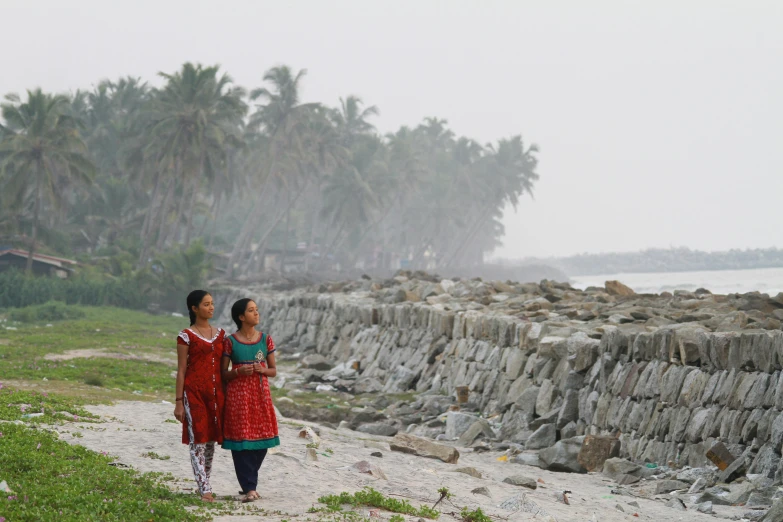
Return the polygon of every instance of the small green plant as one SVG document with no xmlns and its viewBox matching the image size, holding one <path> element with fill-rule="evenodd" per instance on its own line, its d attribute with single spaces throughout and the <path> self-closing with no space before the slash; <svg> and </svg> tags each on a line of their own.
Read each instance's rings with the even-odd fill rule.
<svg viewBox="0 0 783 522">
<path fill-rule="evenodd" d="M 437 518 L 440 513 L 436 510 L 428 506 L 414 507 L 406 500 L 399 500 L 387 497 L 370 487 L 366 488 L 353 494 L 343 492 L 339 495 L 331 495 L 320 497 L 317 501 L 326 505 L 328 511 L 335 512 L 341 511 L 343 505 L 377 507 L 395 513 L 399 513 L 433 519 Z"/>
<path fill-rule="evenodd" d="M 180 422 L 175 419 L 167 419 L 163 422 L 166 423 L 180 424 Z"/>
<path fill-rule="evenodd" d="M 331 455 L 331 454 L 335 454 L 334 453 L 333 449 L 329 448 L 327 448 L 326 447 L 325 452 Z"/>
<path fill-rule="evenodd" d="M 317 442 L 311 442 L 306 445 L 307 448 L 318 449 L 319 447 L 319 443 Z"/>
<path fill-rule="evenodd" d="M 403 516 L 399 515 L 393 515 L 389 520 L 389 522 L 405 522 L 405 520 Z"/>
<path fill-rule="evenodd" d="M 491 518 L 482 512 L 481 507 L 471 511 L 468 507 L 464 507 L 461 512 L 460 515 L 463 522 L 492 522 Z"/>
<path fill-rule="evenodd" d="M 169 460 L 171 456 L 165 455 L 160 455 L 155 452 L 150 451 L 145 453 L 141 454 L 142 457 L 145 457 L 158 460 Z"/>
<path fill-rule="evenodd" d="M 89 374 L 91 375 L 86 376 L 84 381 L 86 385 L 103 387 L 104 383 L 103 379 L 99 376 L 94 374 Z"/>
</svg>

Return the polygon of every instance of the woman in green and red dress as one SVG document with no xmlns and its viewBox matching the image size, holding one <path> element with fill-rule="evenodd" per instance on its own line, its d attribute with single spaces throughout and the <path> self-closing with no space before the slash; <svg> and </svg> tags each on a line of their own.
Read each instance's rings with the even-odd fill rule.
<svg viewBox="0 0 783 522">
<path fill-rule="evenodd" d="M 237 325 L 238 331 L 226 338 L 222 363 L 222 376 L 227 385 L 224 411 L 222 448 L 231 450 L 236 474 L 247 503 L 259 498 L 257 491 L 258 473 L 268 449 L 279 445 L 278 428 L 267 377 L 276 377 L 274 342 L 271 337 L 255 329 L 261 320 L 257 304 L 252 299 L 241 299 L 232 306 L 232 318 Z"/>
</svg>

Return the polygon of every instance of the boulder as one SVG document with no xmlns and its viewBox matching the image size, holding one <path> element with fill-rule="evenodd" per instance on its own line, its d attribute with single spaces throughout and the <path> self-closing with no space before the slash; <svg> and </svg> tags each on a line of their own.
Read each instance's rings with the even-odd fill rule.
<svg viewBox="0 0 783 522">
<path fill-rule="evenodd" d="M 463 468 L 458 468 L 453 471 L 456 472 L 466 474 L 476 478 L 482 479 L 482 474 L 476 468 L 472 467 L 461 467 Z"/>
<path fill-rule="evenodd" d="M 760 522 L 778 522 L 783 520 L 783 497 L 776 500 L 769 511 L 760 520 Z"/>
<path fill-rule="evenodd" d="M 673 491 L 684 490 L 689 489 L 689 484 L 681 481 L 675 480 L 659 480 L 655 482 L 655 494 L 659 495 L 669 493 Z"/>
<path fill-rule="evenodd" d="M 355 394 L 379 393 L 383 388 L 383 384 L 377 379 L 373 377 L 363 377 L 358 379 L 354 385 L 353 389 Z"/>
<path fill-rule="evenodd" d="M 390 450 L 424 457 L 438 459 L 444 462 L 452 464 L 456 464 L 459 458 L 459 452 L 454 448 L 436 443 L 417 437 L 406 434 L 397 434 L 390 443 Z"/>
<path fill-rule="evenodd" d="M 553 446 L 539 452 L 539 458 L 543 468 L 552 471 L 582 473 L 588 472 L 578 461 L 578 455 L 585 437 L 581 436 L 559 441 Z"/>
<path fill-rule="evenodd" d="M 483 419 L 478 419 L 460 436 L 457 444 L 462 447 L 467 447 L 474 443 L 476 439 L 482 436 L 488 439 L 495 439 L 495 434 L 490 425 L 489 422 Z"/>
<path fill-rule="evenodd" d="M 616 280 L 606 281 L 605 286 L 606 293 L 612 296 L 632 296 L 637 295 L 631 288 Z"/>
<path fill-rule="evenodd" d="M 535 467 L 542 467 L 539 457 L 537 452 L 524 452 L 514 456 L 511 460 L 512 464 L 513 463 Z"/>
<path fill-rule="evenodd" d="M 525 448 L 528 450 L 532 450 L 548 448 L 556 443 L 556 428 L 554 424 L 544 424 L 537 429 L 528 439 L 525 444 Z"/>
<path fill-rule="evenodd" d="M 585 438 L 578 455 L 578 461 L 587 471 L 592 472 L 602 470 L 606 461 L 619 455 L 620 449 L 620 441 L 613 437 L 587 435 Z"/>
<path fill-rule="evenodd" d="M 505 483 L 527 488 L 533 490 L 537 489 L 537 484 L 536 480 L 531 478 L 520 475 L 516 475 L 505 478 L 503 481 Z"/>
<path fill-rule="evenodd" d="M 491 494 L 487 487 L 481 486 L 483 487 L 479 487 L 472 490 L 471 491 L 472 494 L 478 494 L 486 496 L 491 498 Z"/>
<path fill-rule="evenodd" d="M 452 440 L 457 439 L 463 435 L 477 420 L 477 416 L 460 412 L 448 412 L 446 418 L 446 428 L 445 432 L 446 438 Z"/>
<path fill-rule="evenodd" d="M 356 431 L 363 433 L 374 435 L 385 436 L 393 436 L 397 434 L 399 430 L 397 427 L 384 423 L 370 423 L 366 424 L 363 424 L 357 427 Z"/>
<path fill-rule="evenodd" d="M 642 467 L 626 459 L 624 459 L 615 457 L 605 460 L 602 473 L 606 476 L 617 481 L 625 475 L 633 475 L 637 473 L 641 470 Z"/>
<path fill-rule="evenodd" d="M 304 356 L 300 362 L 302 368 L 310 369 L 320 371 L 327 371 L 333 368 L 333 365 L 323 356 L 319 354 L 312 354 Z"/>
</svg>

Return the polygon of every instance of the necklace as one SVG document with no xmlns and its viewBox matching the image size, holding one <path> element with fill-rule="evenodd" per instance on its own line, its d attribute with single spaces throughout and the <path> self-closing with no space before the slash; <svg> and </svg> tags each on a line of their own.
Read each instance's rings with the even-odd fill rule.
<svg viewBox="0 0 783 522">
<path fill-rule="evenodd" d="M 242 334 L 243 336 L 249 344 L 253 344 L 253 339 L 255 336 L 256 332 L 254 330 L 253 332 L 253 337 L 248 337 L 243 331 Z"/>
<path fill-rule="evenodd" d="M 200 329 L 194 325 L 194 327 L 201 336 L 205 339 L 211 339 L 212 337 L 212 328 L 210 324 L 210 333 L 209 337 L 205 337 Z"/>
</svg>

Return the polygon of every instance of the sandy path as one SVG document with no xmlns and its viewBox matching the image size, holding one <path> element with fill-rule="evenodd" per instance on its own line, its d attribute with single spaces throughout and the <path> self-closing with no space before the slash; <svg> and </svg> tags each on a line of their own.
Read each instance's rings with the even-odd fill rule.
<svg viewBox="0 0 783 522">
<path fill-rule="evenodd" d="M 177 365 L 176 357 L 164 357 L 150 353 L 132 354 L 120 353 L 109 351 L 104 348 L 99 349 L 81 349 L 69 350 L 62 353 L 49 353 L 44 356 L 44 360 L 59 361 L 64 361 L 79 358 L 99 358 L 97 357 L 125 360 L 140 360 L 154 362 L 158 362 L 171 365 Z"/>
<path fill-rule="evenodd" d="M 443 505 L 441 520 L 456 520 L 445 513 L 466 505 L 472 509 L 479 506 L 488 514 L 510 520 L 605 522 L 640 520 L 705 522 L 716 518 L 690 510 L 683 512 L 666 507 L 663 502 L 612 494 L 613 484 L 599 475 L 580 475 L 548 472 L 536 468 L 496 461 L 499 454 L 462 452 L 458 465 L 388 451 L 388 438 L 367 436 L 356 432 L 321 428 L 322 441 L 317 462 L 305 462 L 306 440 L 297 437 L 299 426 L 313 424 L 281 419 L 280 432 L 282 446 L 266 458 L 258 484 L 262 500 L 251 505 L 251 509 L 265 509 L 264 520 L 315 520 L 315 515 L 305 513 L 321 495 L 357 490 L 368 485 L 388 495 L 394 494 L 435 502 L 438 487 L 447 486 L 454 495 L 453 504 Z M 119 462 L 140 470 L 172 473 L 177 479 L 173 487 L 192 491 L 194 484 L 186 447 L 180 443 L 181 426 L 164 421 L 173 418 L 173 405 L 141 402 L 121 402 L 110 406 L 92 406 L 87 408 L 105 420 L 98 424 L 70 424 L 59 428 L 64 440 L 119 457 Z M 212 479 L 213 489 L 217 495 L 236 495 L 238 489 L 229 452 L 217 449 Z M 498 507 L 499 502 L 522 493 L 549 515 L 506 511 Z M 379 465 L 388 478 L 388 482 L 344 468 L 362 460 Z M 502 483 L 503 479 L 511 475 L 523 475 L 545 481 L 534 491 Z M 258 520 L 259 513 L 251 517 L 242 504 L 236 503 L 233 516 L 219 516 L 216 521 Z M 479 470 L 484 478 L 475 478 L 452 470 L 469 465 Z M 739 515 L 746 511 L 741 508 L 715 507 L 722 516 Z M 554 497 L 555 492 L 571 490 L 570 505 L 561 504 Z M 154 460 L 140 455 L 150 451 L 170 456 L 170 460 Z M 472 494 L 471 490 L 481 486 L 488 487 L 493 498 Z M 334 451 L 332 458 L 321 455 L 327 447 Z M 380 447 L 383 458 L 369 456 Z M 640 508 L 631 507 L 627 503 L 636 500 Z M 625 508 L 625 514 L 615 509 L 618 504 Z M 77 431 L 82 433 L 81 439 L 71 434 Z M 384 512 L 382 518 L 387 521 L 390 515 Z"/>
</svg>

